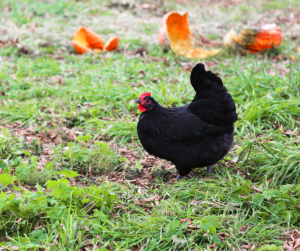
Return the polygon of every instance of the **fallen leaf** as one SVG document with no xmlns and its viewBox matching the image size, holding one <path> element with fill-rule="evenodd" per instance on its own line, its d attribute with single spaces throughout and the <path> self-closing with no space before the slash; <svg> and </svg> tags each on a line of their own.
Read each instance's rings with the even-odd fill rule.
<svg viewBox="0 0 300 251">
<path fill-rule="evenodd" d="M 147 53 L 147 50 L 144 48 L 138 48 L 140 49 L 136 49 L 135 51 L 128 51 L 127 54 L 130 55 L 136 55 L 138 54 L 143 57 L 146 57 Z M 152 57 L 151 60 L 153 60 Z"/>
<path fill-rule="evenodd" d="M 290 135 L 294 132 L 293 131 L 289 129 L 286 131 L 282 133 L 286 135 Z"/>
<path fill-rule="evenodd" d="M 210 245 L 209 244 L 209 248 L 213 250 L 215 247 L 216 249 L 217 243 L 215 243 Z"/>
<path fill-rule="evenodd" d="M 135 201 L 135 204 L 139 206 L 141 206 L 147 208 L 154 208 L 150 205 L 146 205 L 137 201 Z"/>
<path fill-rule="evenodd" d="M 57 132 L 50 130 L 47 132 L 47 136 L 50 137 L 55 144 L 59 144 L 63 141 L 62 140 L 60 136 Z"/>
<path fill-rule="evenodd" d="M 47 136 L 51 138 L 52 139 L 56 137 L 58 135 L 57 132 L 53 131 L 54 130 L 50 130 L 47 132 Z"/>
<path fill-rule="evenodd" d="M 273 76 L 275 75 L 275 71 L 272 69 L 270 69 L 269 74 Z"/>
<path fill-rule="evenodd" d="M 141 186 L 138 190 L 139 195 L 140 194 L 144 194 L 142 192 Z"/>
<path fill-rule="evenodd" d="M 1 249 L 0 250 L 5 250 L 9 250 L 6 248 L 9 248 L 11 250 L 19 250 L 19 247 L 15 247 L 10 245 L 6 245 L 4 248 L 4 249 L 1 248 L 3 247 L 0 247 Z M 10 240 L 9 238 L 8 241 Z"/>
<path fill-rule="evenodd" d="M 188 229 L 200 229 L 200 226 L 196 225 L 189 224 L 188 227 Z"/>
<path fill-rule="evenodd" d="M 287 239 L 283 246 L 286 250 L 293 251 L 299 251 L 300 249 L 300 234 L 298 230 L 297 229 L 293 229 L 293 233 L 290 235 L 286 234 Z"/>
<path fill-rule="evenodd" d="M 198 201 L 195 199 L 193 199 L 190 204 L 193 205 L 198 205 L 199 201 Z"/>
<path fill-rule="evenodd" d="M 23 219 L 24 218 L 20 218 L 14 223 L 18 223 L 22 221 Z"/>
<path fill-rule="evenodd" d="M 180 222 L 180 223 L 189 222 L 189 224 L 192 224 L 192 220 L 188 218 L 183 218 L 185 219 L 181 219 Z"/>
<path fill-rule="evenodd" d="M 107 245 L 106 248 L 110 250 L 113 250 L 113 247 L 111 245 Z"/>
<path fill-rule="evenodd" d="M 155 163 L 156 159 L 154 156 L 148 156 L 145 161 L 145 163 L 148 167 L 152 167 Z"/>
<path fill-rule="evenodd" d="M 180 65 L 183 66 L 179 69 L 184 70 L 188 72 L 191 72 L 194 66 L 192 63 L 188 62 L 181 62 Z"/>
<path fill-rule="evenodd" d="M 58 239 L 60 235 L 58 232 L 53 241 L 54 246 L 55 245 L 58 245 L 57 239 Z"/>
<path fill-rule="evenodd" d="M 95 106 L 95 104 L 87 102 L 84 102 L 83 106 L 89 106 L 87 107 Z M 75 117 L 76 117 L 76 116 L 75 115 Z"/>
<path fill-rule="evenodd" d="M 284 130 L 283 129 L 283 125 L 280 125 L 279 129 L 282 133 Z"/>
<path fill-rule="evenodd" d="M 226 238 L 230 238 L 230 235 L 227 233 L 223 233 L 225 232 L 221 233 L 217 233 L 218 236 L 223 242 Z"/>
<path fill-rule="evenodd" d="M 11 11 L 11 7 L 10 6 L 6 6 L 3 8 L 4 12 L 10 12 Z"/>
<path fill-rule="evenodd" d="M 295 229 L 294 230 L 293 235 L 292 235 L 294 239 L 300 239 L 300 234 L 299 230 Z"/>
<path fill-rule="evenodd" d="M 164 215 L 165 214 L 170 215 L 176 214 L 177 216 L 177 213 L 175 212 L 173 212 L 169 210 L 163 210 Z"/>
<path fill-rule="evenodd" d="M 48 107 L 44 105 L 42 106 L 41 107 L 41 111 L 45 111 L 47 108 Z"/>
<path fill-rule="evenodd" d="M 174 165 L 167 165 L 169 166 L 165 167 L 166 170 L 175 169 L 177 167 Z"/>
<path fill-rule="evenodd" d="M 124 206 L 116 206 L 112 209 L 120 209 L 124 208 Z"/>
<path fill-rule="evenodd" d="M 55 113 L 54 112 L 55 108 L 48 108 L 48 112 L 49 110 L 51 114 L 54 115 Z"/>
<path fill-rule="evenodd" d="M 57 75 L 56 75 L 52 77 L 52 81 L 53 79 L 54 81 L 59 83 L 57 84 L 63 84 L 64 83 L 63 78 L 63 76 Z"/>
<path fill-rule="evenodd" d="M 146 75 L 145 71 L 143 70 L 138 70 L 138 73 L 142 74 L 139 76 L 141 77 L 145 77 Z"/>
<path fill-rule="evenodd" d="M 61 55 L 55 55 L 54 59 L 55 58 L 57 60 L 63 60 L 65 57 Z"/>
<path fill-rule="evenodd" d="M 157 194 L 156 194 L 151 197 L 142 201 L 142 203 L 145 203 L 153 201 L 160 201 L 163 195 L 160 195 L 160 196 Z"/>
<path fill-rule="evenodd" d="M 31 54 L 34 53 L 25 46 L 18 44 L 17 46 L 19 47 L 19 51 L 23 54 L 29 55 L 27 54 Z"/>
<path fill-rule="evenodd" d="M 249 243 L 247 245 L 243 245 L 242 248 L 245 250 L 254 250 L 255 248 L 255 244 L 253 245 Z"/>
<path fill-rule="evenodd" d="M 45 42 L 47 43 L 40 44 L 39 47 L 41 48 L 48 47 L 52 46 L 53 42 Z"/>
<path fill-rule="evenodd" d="M 254 190 L 255 191 L 259 193 L 262 193 L 262 191 L 255 187 L 253 183 L 252 185 L 251 185 Z"/>
<path fill-rule="evenodd" d="M 67 140 L 70 141 L 75 141 L 77 139 L 76 134 L 73 130 L 65 128 L 65 129 L 67 136 Z"/>
<path fill-rule="evenodd" d="M 241 232 L 245 232 L 246 225 L 242 225 L 240 229 L 238 230 Z"/>
<path fill-rule="evenodd" d="M 36 23 L 30 23 L 30 28 L 31 32 L 34 32 L 36 27 Z"/>
</svg>

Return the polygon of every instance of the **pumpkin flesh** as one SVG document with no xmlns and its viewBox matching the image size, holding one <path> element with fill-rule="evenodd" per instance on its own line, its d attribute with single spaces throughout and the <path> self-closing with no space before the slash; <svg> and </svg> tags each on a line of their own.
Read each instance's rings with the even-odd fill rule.
<svg viewBox="0 0 300 251">
<path fill-rule="evenodd" d="M 102 37 L 93 31 L 85 27 L 79 27 L 75 33 L 72 39 L 72 43 L 77 53 L 80 54 L 87 53 L 89 49 L 96 53 L 101 53 L 103 50 L 112 51 L 117 49 L 119 40 L 117 36 L 112 37 L 104 46 L 104 43 Z"/>
<path fill-rule="evenodd" d="M 195 49 L 195 44 L 194 39 L 189 27 L 188 17 L 188 13 L 182 13 L 174 11 L 168 13 L 163 17 L 160 29 L 158 35 L 158 39 L 160 44 L 164 46 L 168 46 L 169 45 L 174 52 L 179 55 L 182 55 L 188 58 L 196 58 L 201 59 L 206 57 L 215 55 L 221 51 L 221 49 L 207 50 L 201 47 Z"/>
<path fill-rule="evenodd" d="M 282 40 L 282 32 L 280 28 L 266 29 L 262 29 L 245 27 L 241 30 L 240 34 L 236 34 L 233 29 L 228 32 L 224 39 L 224 45 L 228 47 L 236 48 L 242 52 L 245 52 L 249 51 L 251 53 L 256 53 L 263 50 L 267 49 L 271 49 L 280 45 Z"/>
</svg>

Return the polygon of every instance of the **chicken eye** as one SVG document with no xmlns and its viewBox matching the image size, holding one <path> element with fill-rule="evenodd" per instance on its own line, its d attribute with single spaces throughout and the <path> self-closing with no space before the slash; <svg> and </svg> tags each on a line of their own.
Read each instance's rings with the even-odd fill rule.
<svg viewBox="0 0 300 251">
<path fill-rule="evenodd" d="M 152 102 L 150 100 L 146 100 L 146 103 L 149 104 Z"/>
</svg>

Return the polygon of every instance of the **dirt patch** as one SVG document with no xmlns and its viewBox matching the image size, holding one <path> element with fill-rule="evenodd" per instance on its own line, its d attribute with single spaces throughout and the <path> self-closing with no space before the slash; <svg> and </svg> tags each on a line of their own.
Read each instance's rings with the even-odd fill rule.
<svg viewBox="0 0 300 251">
<path fill-rule="evenodd" d="M 117 182 L 123 184 L 126 182 L 129 182 L 137 186 L 144 187 L 150 187 L 156 178 L 162 178 L 166 182 L 174 182 L 178 175 L 175 170 L 175 166 L 171 162 L 155 157 L 144 152 L 145 157 L 140 160 L 136 151 L 124 148 L 120 148 L 119 151 L 122 157 L 126 158 L 127 161 L 125 169 L 122 171 L 114 171 L 110 173 L 105 176 L 105 181 Z"/>
</svg>

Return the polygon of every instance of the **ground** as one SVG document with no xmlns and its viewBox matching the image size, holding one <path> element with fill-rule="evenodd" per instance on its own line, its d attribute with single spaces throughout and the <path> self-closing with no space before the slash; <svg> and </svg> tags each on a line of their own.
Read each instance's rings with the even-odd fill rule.
<svg viewBox="0 0 300 251">
<path fill-rule="evenodd" d="M 300 44 L 300 5 L 297 0 L 283 1 L 259 1 L 255 3 L 243 0 L 217 1 L 143 1 L 43 0 L 1 0 L 0 5 L 0 199 L 0 250 L 294 250 L 300 235 L 296 230 L 300 223 L 300 141 L 299 122 L 300 106 L 299 91 L 300 85 L 299 54 L 296 50 Z M 157 34 L 161 17 L 170 10 L 188 11 L 191 29 L 198 44 L 210 48 L 212 44 L 221 46 L 224 35 L 232 28 L 239 31 L 244 25 L 259 26 L 269 23 L 275 23 L 282 28 L 284 40 L 278 49 L 257 54 L 240 55 L 237 51 L 224 49 L 218 56 L 201 60 L 209 70 L 218 73 L 236 102 L 239 119 L 235 125 L 235 142 L 229 154 L 207 175 L 205 169 L 197 169 L 183 180 L 176 180 L 177 173 L 172 163 L 148 155 L 139 143 L 136 131 L 139 112 L 134 101 L 141 93 L 150 91 L 157 101 L 165 107 L 186 105 L 192 100 L 194 92 L 189 82 L 189 76 L 192 66 L 200 61 L 177 56 L 170 50 L 166 50 L 158 45 Z M 100 34 L 106 42 L 112 35 L 118 35 L 120 39 L 118 51 L 77 55 L 70 42 L 78 26 L 85 26 Z"/>
</svg>

